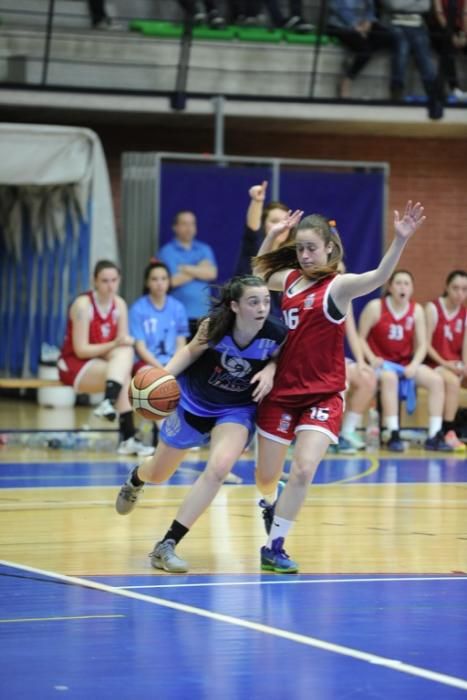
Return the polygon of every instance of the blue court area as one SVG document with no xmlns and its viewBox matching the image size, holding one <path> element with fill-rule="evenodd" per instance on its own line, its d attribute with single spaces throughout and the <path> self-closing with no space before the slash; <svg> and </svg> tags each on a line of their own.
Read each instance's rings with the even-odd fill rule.
<svg viewBox="0 0 467 700">
<path fill-rule="evenodd" d="M 314 484 L 351 483 L 463 483 L 467 482 L 467 461 L 459 457 L 428 458 L 415 456 L 402 459 L 398 458 L 334 458 L 322 461 L 314 479 Z M 89 461 L 5 462 L 0 464 L 0 488 L 64 487 L 79 486 L 115 486 L 120 485 L 136 462 L 118 461 L 101 462 Z M 204 468 L 205 460 L 184 462 L 173 476 L 168 483 L 172 485 L 188 485 L 193 483 Z M 236 462 L 232 483 L 254 484 L 254 461 L 246 459 Z"/>
<path fill-rule="evenodd" d="M 85 578 L 53 577 L 40 569 L 0 564 L 0 627 L 2 696 L 18 700 L 55 698 L 132 700 L 145 697 L 172 700 L 183 698 L 210 700 L 248 698 L 334 700 L 348 698 L 396 700 L 456 700 L 466 695 L 467 576 L 451 576 L 295 576 L 130 576 Z"/>
</svg>

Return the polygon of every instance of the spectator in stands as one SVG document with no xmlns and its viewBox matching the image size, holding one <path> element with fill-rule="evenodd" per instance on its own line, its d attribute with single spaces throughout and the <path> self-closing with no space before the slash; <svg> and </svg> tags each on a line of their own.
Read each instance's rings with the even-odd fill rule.
<svg viewBox="0 0 467 700">
<path fill-rule="evenodd" d="M 303 15 L 302 0 L 289 0 L 289 16 L 284 16 L 278 0 L 230 0 L 231 13 L 233 21 L 239 24 L 250 26 L 262 26 L 266 24 L 266 19 L 261 10 L 265 7 L 269 13 L 274 26 L 301 33 L 307 33 L 313 30 L 312 25 L 304 20 Z"/>
<path fill-rule="evenodd" d="M 106 5 L 105 0 L 88 0 L 88 4 L 91 21 L 93 28 L 104 30 L 121 29 L 121 26 L 115 23 L 109 15 L 106 9 Z"/>
<path fill-rule="evenodd" d="M 147 456 L 153 453 L 153 448 L 145 446 L 137 439 L 133 418 L 133 411 L 127 394 L 132 370 L 134 339 L 128 334 L 128 321 L 127 306 L 124 300 L 117 294 L 120 282 L 120 270 L 114 262 L 101 260 L 96 263 L 94 274 L 94 289 L 79 295 L 70 306 L 66 332 L 58 363 L 59 375 L 62 382 L 73 387 L 77 393 L 96 393 L 105 392 L 104 400 L 94 411 L 94 415 L 113 421 L 119 412 L 119 424 L 121 440 L 118 450 L 118 454 Z"/>
<path fill-rule="evenodd" d="M 182 8 L 193 20 L 194 24 L 201 24 L 207 22 L 212 29 L 219 29 L 225 27 L 226 22 L 219 9 L 217 0 L 206 0 L 202 1 L 192 0 L 178 0 L 179 4 Z"/>
<path fill-rule="evenodd" d="M 409 271 L 398 269 L 389 278 L 387 295 L 382 299 L 374 299 L 367 303 L 360 317 L 359 329 L 365 355 L 368 360 L 379 376 L 382 408 L 386 427 L 390 434 L 387 449 L 397 452 L 405 451 L 399 432 L 398 399 L 402 381 L 410 394 L 415 387 L 407 385 L 406 380 L 414 381 L 415 386 L 422 386 L 428 390 L 429 435 L 425 442 L 425 449 L 448 452 L 453 450 L 446 442 L 442 430 L 442 416 L 444 401 L 444 389 L 442 377 L 432 369 L 423 363 L 427 351 L 425 318 L 422 307 L 411 299 L 413 292 L 413 277 Z"/>
<path fill-rule="evenodd" d="M 425 20 L 425 15 L 429 12 L 431 0 L 382 0 L 384 17 L 394 37 L 395 45 L 393 58 L 392 99 L 399 100 L 403 97 L 409 54 L 413 53 L 416 65 L 420 74 L 428 100 L 428 108 L 430 119 L 440 119 L 443 115 L 443 100 L 440 90 L 435 63 L 432 58 L 429 34 Z"/>
<path fill-rule="evenodd" d="M 377 18 L 374 0 L 330 0 L 328 18 L 327 33 L 338 38 L 346 48 L 352 52 L 353 58 L 347 63 L 344 74 L 339 83 L 338 92 L 340 98 L 351 98 L 351 90 L 353 81 L 367 64 L 375 52 L 382 49 L 392 49 L 394 44 L 394 38 L 390 31 Z M 394 89 L 393 80 L 391 78 L 391 89 Z"/>
<path fill-rule="evenodd" d="M 428 303 L 425 310 L 427 326 L 428 346 L 427 364 L 435 369 L 442 377 L 444 382 L 445 398 L 442 431 L 445 437 L 445 441 L 456 451 L 465 451 L 465 445 L 459 440 L 455 430 L 455 418 L 459 403 L 461 381 L 467 377 L 467 311 L 465 304 L 467 297 L 467 272 L 463 270 L 454 270 L 447 276 L 445 294 L 434 301 Z"/>
<path fill-rule="evenodd" d="M 196 217 L 192 211 L 181 210 L 175 216 L 173 222 L 173 229 L 175 236 L 172 240 L 161 248 L 157 257 L 166 264 L 171 274 L 170 283 L 171 289 L 170 294 L 184 305 L 189 321 L 190 337 L 194 337 L 199 319 L 208 314 L 210 307 L 210 294 L 208 284 L 217 278 L 217 264 L 212 247 L 195 239 L 197 234 Z"/>
<path fill-rule="evenodd" d="M 467 47 L 467 3 L 463 0 L 434 0 L 434 9 L 430 26 L 432 43 L 439 54 L 440 61 L 439 66 L 441 86 L 447 84 L 449 88 L 449 96 L 457 101 L 467 101 L 467 91 L 463 91 L 460 87 L 457 71 L 456 58 L 460 53 L 466 53 Z"/>
</svg>

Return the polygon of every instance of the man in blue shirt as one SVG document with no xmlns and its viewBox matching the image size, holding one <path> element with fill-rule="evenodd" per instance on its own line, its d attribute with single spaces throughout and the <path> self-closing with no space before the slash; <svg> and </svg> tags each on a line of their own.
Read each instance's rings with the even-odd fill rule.
<svg viewBox="0 0 467 700">
<path fill-rule="evenodd" d="M 171 274 L 171 289 L 170 294 L 181 302 L 184 306 L 189 320 L 190 333 L 192 337 L 196 330 L 198 319 L 209 313 L 211 292 L 208 284 L 217 278 L 217 265 L 213 250 L 208 244 L 195 240 L 197 232 L 195 215 L 190 211 L 180 211 L 175 215 L 173 223 L 174 239 L 161 248 L 157 257 L 167 265 Z"/>
</svg>

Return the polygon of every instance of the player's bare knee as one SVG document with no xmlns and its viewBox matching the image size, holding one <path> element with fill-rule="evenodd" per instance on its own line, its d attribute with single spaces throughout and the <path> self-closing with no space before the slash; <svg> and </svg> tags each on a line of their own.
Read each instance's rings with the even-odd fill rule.
<svg viewBox="0 0 467 700">
<path fill-rule="evenodd" d="M 298 456 L 294 458 L 291 470 L 289 480 L 298 485 L 303 486 L 309 484 L 316 470 L 317 466 L 316 460 L 311 460 L 308 458 Z"/>
</svg>

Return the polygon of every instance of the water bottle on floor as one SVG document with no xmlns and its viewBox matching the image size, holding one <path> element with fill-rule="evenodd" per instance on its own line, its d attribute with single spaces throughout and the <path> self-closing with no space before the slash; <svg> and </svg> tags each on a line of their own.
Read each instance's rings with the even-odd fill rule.
<svg viewBox="0 0 467 700">
<path fill-rule="evenodd" d="M 380 436 L 379 419 L 379 415 L 378 411 L 374 408 L 370 408 L 368 412 L 368 421 L 366 429 L 366 448 L 368 452 L 373 452 L 377 451 L 380 447 Z"/>
</svg>

